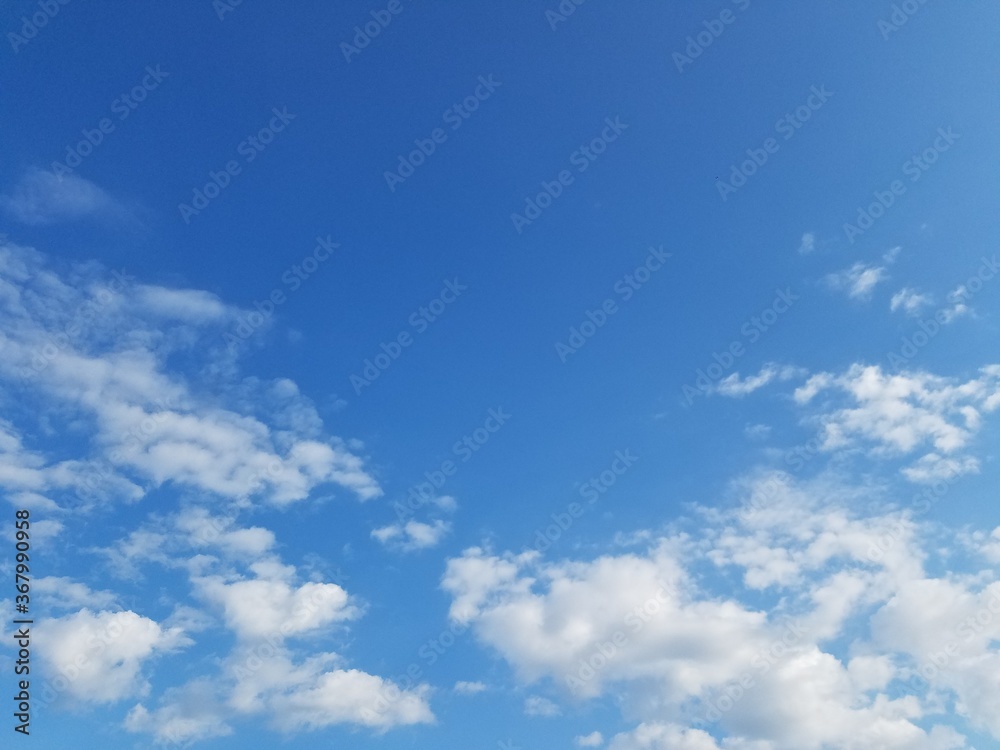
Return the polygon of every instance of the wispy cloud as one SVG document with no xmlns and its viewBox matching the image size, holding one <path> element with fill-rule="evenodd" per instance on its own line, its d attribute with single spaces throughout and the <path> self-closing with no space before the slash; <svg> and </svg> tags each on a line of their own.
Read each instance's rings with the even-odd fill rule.
<svg viewBox="0 0 1000 750">
<path fill-rule="evenodd" d="M 0 197 L 0 204 L 8 215 L 17 221 L 30 225 L 41 225 L 92 218 L 126 220 L 130 213 L 121 203 L 91 181 L 73 174 L 57 176 L 48 171 L 32 167 L 28 169 L 11 191 Z"/>
</svg>

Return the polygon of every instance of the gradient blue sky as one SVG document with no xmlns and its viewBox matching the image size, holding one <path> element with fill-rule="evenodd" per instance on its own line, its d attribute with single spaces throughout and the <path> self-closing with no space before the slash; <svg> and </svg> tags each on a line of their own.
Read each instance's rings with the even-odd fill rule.
<svg viewBox="0 0 1000 750">
<path fill-rule="evenodd" d="M 997 647 L 998 622 L 954 672 L 905 705 L 901 684 L 949 630 L 927 613 L 988 606 L 1000 552 L 996 511 L 996 256 L 1000 95 L 995 3 L 915 3 L 906 23 L 890 30 L 892 3 L 583 3 L 561 21 L 557 2 L 488 5 L 426 2 L 299 4 L 293 9 L 248 0 L 223 13 L 208 0 L 155 6 L 70 1 L 49 18 L 38 3 L 15 1 L 3 13 L 1 188 L 0 486 L 12 509 L 29 506 L 43 531 L 36 544 L 38 683 L 54 679 L 86 630 L 133 612 L 145 630 L 132 661 L 97 664 L 32 720 L 36 747 L 152 747 L 171 718 L 199 709 L 191 737 L 203 748 L 303 747 L 517 747 L 716 748 L 855 747 L 843 727 L 873 748 L 989 747 L 1000 739 L 1000 723 L 972 694 L 1000 697 Z M 282 654 L 254 674 L 257 700 L 238 705 L 237 652 L 254 644 L 253 597 L 292 596 L 314 584 L 349 597 L 282 644 Z M 766 642 L 789 614 L 822 619 L 795 657 L 832 671 L 789 673 L 713 723 L 699 717 L 746 665 L 742 643 Z M 675 564 L 687 572 L 675 612 L 633 637 L 594 692 L 569 690 L 562 675 L 615 630 L 606 617 L 644 603 Z M 847 682 L 773 726 L 753 712 L 812 675 L 817 685 Z M 370 685 L 402 676 L 412 663 L 422 670 L 407 704 L 366 719 Z M 906 557 L 885 574 L 848 529 L 877 538 L 898 522 L 905 531 L 891 553 Z M 456 470 L 428 501 L 398 522 L 394 504 L 449 460 Z M 49 357 L 43 350 L 123 268 L 128 280 Z M 439 128 L 434 153 L 391 190 L 385 175 Z M 781 487 L 763 526 L 737 512 L 760 486 Z M 560 194 L 526 227 L 511 219 L 565 170 Z M 234 161 L 226 186 L 194 216 L 178 207 Z M 351 383 L 403 331 L 409 342 L 369 386 Z M 577 501 L 585 512 L 534 557 L 537 535 Z M 348 61 L 342 48 L 375 13 L 392 21 Z M 861 234 L 844 228 L 897 182 L 892 204 Z M 107 117 L 101 141 L 68 172 L 55 166 Z M 611 299 L 602 325 L 571 355 L 558 349 Z M 432 665 L 421 648 L 454 625 L 464 632 Z M 192 541 L 211 517 L 245 542 Z M 677 55 L 711 27 L 722 33 L 679 71 Z M 734 192 L 720 188 L 754 153 L 763 162 Z M 937 481 L 947 495 L 924 513 L 911 498 Z M 248 472 L 274 459 L 285 467 L 259 487 L 247 484 Z M 81 484 L 96 466 L 110 467 L 97 493 L 81 500 Z M 592 505 L 584 493 L 614 465 L 622 471 Z M 819 609 L 828 583 L 847 604 L 837 617 Z M 923 327 L 935 333 L 900 360 L 889 357 Z M 276 289 L 282 301 L 261 326 L 251 314 Z M 447 112 L 478 90 L 482 99 L 465 120 Z M 282 128 L 261 151 L 245 141 L 272 124 Z M 672 631 L 685 611 L 708 641 Z M 937 607 L 907 610 L 915 591 L 941 597 Z M 844 547 L 823 558 L 804 530 Z M 22 26 L 39 12 L 47 21 L 30 39 Z M 317 690 L 329 674 L 360 683 Z M 915 632 L 890 644 L 897 617 Z M 146 81 L 134 110 L 120 99 Z M 817 711 L 836 718 L 798 732 Z M 111 454 L 135 428 L 132 452 Z M 88 683 L 116 686 L 102 700 Z"/>
</svg>

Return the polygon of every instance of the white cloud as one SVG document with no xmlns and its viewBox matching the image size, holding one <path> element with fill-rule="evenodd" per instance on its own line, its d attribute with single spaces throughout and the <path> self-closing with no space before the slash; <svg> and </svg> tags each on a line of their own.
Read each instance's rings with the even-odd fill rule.
<svg viewBox="0 0 1000 750">
<path fill-rule="evenodd" d="M 764 440 L 769 436 L 772 430 L 771 426 L 766 424 L 758 423 L 756 424 L 747 424 L 744 429 L 744 434 L 748 439 L 755 440 Z"/>
<path fill-rule="evenodd" d="M 41 620 L 34 626 L 33 634 L 38 656 L 51 680 L 61 674 L 66 684 L 64 695 L 81 702 L 108 703 L 147 694 L 150 686 L 142 673 L 144 664 L 159 655 L 190 644 L 179 628 L 164 629 L 157 623 L 132 611 L 113 612 L 109 611 L 93 612 L 87 608 L 63 617 Z"/>
<path fill-rule="evenodd" d="M 137 285 L 135 292 L 135 307 L 151 314 L 174 320 L 180 320 L 198 324 L 235 318 L 234 310 L 226 305 L 215 295 L 205 291 L 189 289 L 171 289 L 163 287 L 144 285 Z"/>
<path fill-rule="evenodd" d="M 715 388 L 716 392 L 728 397 L 739 398 L 748 395 L 774 381 L 786 381 L 806 373 L 802 369 L 789 366 L 780 366 L 773 363 L 768 363 L 755 375 L 750 375 L 741 380 L 739 373 L 735 372 L 720 381 Z"/>
<path fill-rule="evenodd" d="M 453 597 L 451 619 L 470 624 L 476 639 L 507 660 L 519 681 L 528 685 L 544 680 L 578 700 L 599 697 L 615 700 L 625 716 L 643 723 L 610 739 L 609 747 L 621 750 L 824 750 L 828 748 L 898 750 L 943 750 L 966 747 L 964 737 L 935 716 L 943 692 L 954 696 L 972 725 L 984 726 L 1000 738 L 994 707 L 1000 696 L 997 638 L 1000 633 L 1000 583 L 984 588 L 974 580 L 929 577 L 923 562 L 934 552 L 921 548 L 925 533 L 905 512 L 867 514 L 857 510 L 880 498 L 877 487 L 843 485 L 833 476 L 800 483 L 786 474 L 761 475 L 738 486 L 751 499 L 762 485 L 768 485 L 768 501 L 752 509 L 702 508 L 705 523 L 700 534 L 652 537 L 644 552 L 605 555 L 589 561 L 543 560 L 537 555 L 494 554 L 476 547 L 449 561 L 441 586 Z M 937 678 L 930 689 L 915 689 L 908 676 L 915 665 L 944 648 L 949 632 L 971 639 L 953 662 L 955 672 Z M 713 590 L 704 563 L 743 573 L 742 589 L 726 577 L 724 596 Z M 997 609 L 988 626 L 982 624 L 991 604 Z M 979 611 L 979 632 L 970 626 Z"/>
<path fill-rule="evenodd" d="M 477 681 L 457 681 L 453 689 L 457 693 L 463 695 L 473 695 L 486 691 L 487 687 L 484 683 Z"/>
<path fill-rule="evenodd" d="M 81 177 L 71 174 L 59 177 L 48 171 L 32 167 L 22 177 L 10 194 L 0 196 L 0 205 L 14 220 L 31 225 L 42 225 L 91 217 L 122 218 L 126 216 L 126 211 L 118 202 L 95 184 Z"/>
<path fill-rule="evenodd" d="M 380 487 L 345 440 L 323 435 L 322 423 L 311 402 L 287 378 L 268 383 L 237 377 L 233 355 L 223 346 L 222 335 L 241 312 L 202 291 L 139 285 L 124 272 L 106 273 L 93 263 L 56 273 L 39 253 L 7 244 L 0 247 L 0 330 L 5 342 L 0 379 L 11 383 L 28 398 L 42 398 L 53 405 L 53 410 L 89 428 L 93 460 L 63 463 L 58 482 L 41 454 L 28 455 L 8 439 L 0 447 L 0 484 L 17 491 L 34 493 L 40 503 L 50 489 L 71 489 L 85 479 L 93 486 L 86 497 L 136 499 L 144 486 L 168 484 L 248 502 L 259 498 L 280 506 L 308 497 L 315 488 L 328 483 L 350 490 L 364 501 L 381 495 Z M 188 373 L 179 371 L 170 364 L 177 360 L 191 361 Z"/>
<path fill-rule="evenodd" d="M 94 591 L 85 584 L 66 577 L 47 576 L 32 580 L 32 593 L 40 604 L 55 609 L 79 609 L 87 607 L 95 607 L 101 609 L 107 609 L 115 606 L 117 597 L 114 593 L 106 590 Z M 33 524 L 32 529 L 33 535 L 37 533 L 35 528 L 37 524 Z"/>
<path fill-rule="evenodd" d="M 401 690 L 391 681 L 355 669 L 345 670 L 339 669 L 312 674 L 308 668 L 306 679 L 274 697 L 270 708 L 274 725 L 284 731 L 314 730 L 337 724 L 348 723 L 384 730 L 394 726 L 431 723 L 435 720 L 426 699 L 430 689 L 425 686 L 410 690 Z"/>
<path fill-rule="evenodd" d="M 165 705 L 151 712 L 141 703 L 134 706 L 125 717 L 124 726 L 130 732 L 152 734 L 159 744 L 183 746 L 190 742 L 231 735 L 233 731 L 225 718 L 227 711 L 221 702 L 214 685 L 209 680 L 195 680 L 179 689 L 175 688 L 166 691 L 164 698 Z"/>
<path fill-rule="evenodd" d="M 557 704 L 548 699 L 541 696 L 530 696 L 525 700 L 524 707 L 524 713 L 529 716 L 551 718 L 559 715 L 561 712 Z"/>
<path fill-rule="evenodd" d="M 886 373 L 878 366 L 855 364 L 841 375 L 822 373 L 814 375 L 794 393 L 796 402 L 803 406 L 813 402 L 821 392 L 830 397 L 813 419 L 820 425 L 823 451 L 866 447 L 873 456 L 905 456 L 916 452 L 927 451 L 903 472 L 911 481 L 927 481 L 977 471 L 979 461 L 965 454 L 981 425 L 981 412 L 990 413 L 1000 405 L 1000 366 L 981 367 L 980 376 L 962 383 L 921 372 Z"/>
<path fill-rule="evenodd" d="M 911 316 L 918 316 L 924 308 L 933 303 L 933 299 L 928 295 L 922 294 L 911 288 L 907 287 L 902 289 L 892 296 L 890 303 L 890 309 L 894 312 L 901 309 L 905 314 Z"/>
<path fill-rule="evenodd" d="M 446 535 L 450 530 L 450 524 L 441 520 L 437 520 L 427 523 L 411 520 L 404 523 L 399 523 L 375 529 L 371 532 L 371 536 L 383 544 L 404 551 L 412 551 L 426 549 L 437 545 Z"/>
<path fill-rule="evenodd" d="M 266 560 L 250 565 L 257 577 L 249 579 L 230 580 L 218 575 L 195 578 L 194 582 L 199 595 L 211 604 L 221 609 L 227 625 L 241 639 L 279 639 L 318 630 L 332 624 L 358 618 L 360 610 L 350 602 L 346 591 L 336 584 L 309 582 L 296 587 L 293 582 L 294 568 L 282 565 L 278 561 Z"/>
<path fill-rule="evenodd" d="M 878 283 L 888 278 L 886 268 L 881 266 L 868 265 L 863 262 L 857 262 L 847 269 L 827 276 L 827 281 L 834 289 L 846 291 L 849 297 L 853 299 L 867 300 L 871 298 L 873 292 Z"/>
<path fill-rule="evenodd" d="M 965 285 L 960 285 L 947 295 L 947 300 L 951 307 L 944 308 L 939 312 L 943 318 L 945 323 L 949 323 L 958 318 L 968 315 L 973 315 L 974 311 L 967 303 L 970 295 Z"/>
<path fill-rule="evenodd" d="M 587 735 L 578 736 L 574 738 L 574 744 L 578 747 L 600 747 L 604 742 L 604 738 L 600 731 L 595 731 Z"/>
</svg>

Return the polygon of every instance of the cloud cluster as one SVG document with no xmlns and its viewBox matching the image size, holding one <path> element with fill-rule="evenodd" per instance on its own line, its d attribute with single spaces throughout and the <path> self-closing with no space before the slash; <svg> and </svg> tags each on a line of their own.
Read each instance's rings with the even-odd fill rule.
<svg viewBox="0 0 1000 750">
<path fill-rule="evenodd" d="M 649 541 L 641 551 L 605 555 L 589 561 L 557 560 L 472 548 L 450 561 L 441 586 L 452 596 L 452 619 L 469 624 L 477 639 L 502 657 L 525 684 L 548 684 L 568 702 L 614 695 L 626 716 L 640 721 L 636 728 L 611 739 L 608 747 L 624 750 L 643 748 L 822 750 L 829 747 L 925 750 L 967 747 L 964 737 L 936 713 L 942 694 L 952 696 L 973 726 L 985 727 L 1000 738 L 993 705 L 1000 699 L 995 641 L 1000 629 L 1000 583 L 984 587 L 977 578 L 940 578 L 927 574 L 921 529 L 903 512 L 867 515 L 855 509 L 878 488 L 849 486 L 828 475 L 804 483 L 781 473 L 755 477 L 738 485 L 745 501 L 767 483 L 770 501 L 754 511 L 703 509 L 706 524 L 701 535 L 665 534 Z M 726 584 L 724 595 L 714 589 L 703 565 L 714 565 L 726 581 L 731 570 L 741 573 L 743 588 Z M 935 653 L 944 653 L 950 637 L 954 642 L 948 664 L 934 671 L 924 668 Z M 983 625 L 993 596 L 998 614 Z"/>
</svg>

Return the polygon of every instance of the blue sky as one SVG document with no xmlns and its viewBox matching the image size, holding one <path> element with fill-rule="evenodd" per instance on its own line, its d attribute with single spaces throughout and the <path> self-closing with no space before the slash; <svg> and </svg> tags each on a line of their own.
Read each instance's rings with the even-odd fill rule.
<svg viewBox="0 0 1000 750">
<path fill-rule="evenodd" d="M 1000 524 L 993 509 L 1000 379 L 996 356 L 998 69 L 994 3 L 813 3 L 777 8 L 752 0 L 665 4 L 574 2 L 487 6 L 416 2 L 275 5 L 201 0 L 160 7 L 15 1 L 5 10 L 0 195 L 0 489 L 8 505 L 3 572 L 14 583 L 14 511 L 28 508 L 32 521 L 33 735 L 39 747 L 261 747 L 466 748 L 607 747 L 611 750 L 951 749 L 995 746 L 1000 692 Z M 15 655 L 7 637 L 0 661 L 10 686 Z"/>
</svg>

